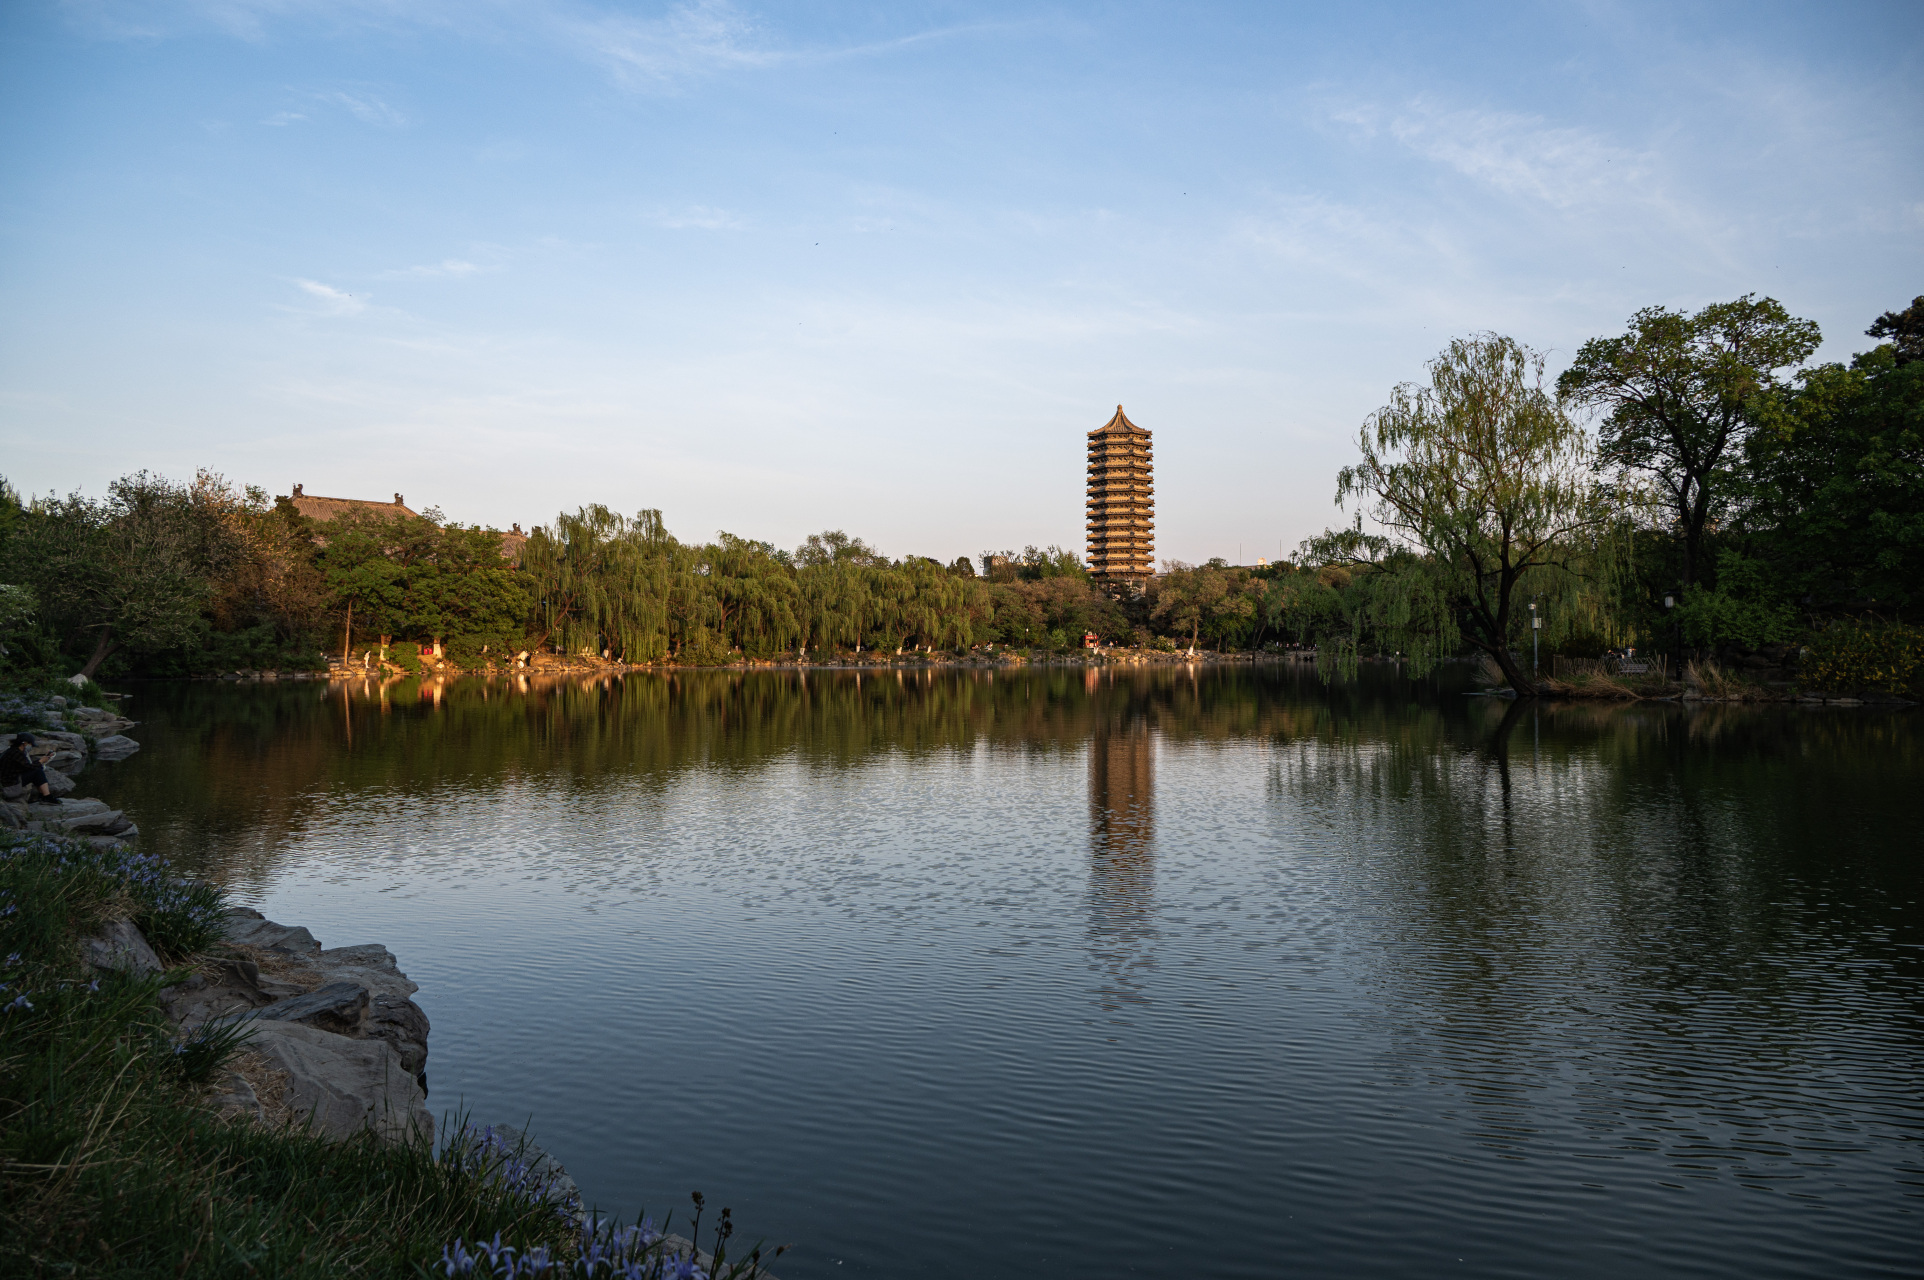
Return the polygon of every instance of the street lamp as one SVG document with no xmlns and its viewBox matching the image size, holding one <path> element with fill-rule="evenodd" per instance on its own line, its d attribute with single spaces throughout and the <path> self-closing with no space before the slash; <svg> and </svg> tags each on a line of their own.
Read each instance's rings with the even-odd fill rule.
<svg viewBox="0 0 1924 1280">
<path fill-rule="evenodd" d="M 1533 662 L 1532 673 L 1533 679 L 1537 677 L 1539 670 L 1539 644 L 1541 624 L 1541 617 L 1537 612 L 1538 607 L 1534 596 L 1530 604 L 1533 640 Z"/>
</svg>

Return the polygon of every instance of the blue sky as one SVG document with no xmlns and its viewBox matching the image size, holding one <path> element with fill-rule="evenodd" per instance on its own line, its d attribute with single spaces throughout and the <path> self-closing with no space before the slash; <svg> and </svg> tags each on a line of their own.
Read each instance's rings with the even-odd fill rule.
<svg viewBox="0 0 1924 1280">
<path fill-rule="evenodd" d="M 1119 402 L 1156 437 L 1160 556 L 1254 560 L 1337 521 L 1332 485 L 1364 417 L 1453 335 L 1494 328 L 1549 351 L 1553 367 L 1646 304 L 1695 307 L 1756 290 L 1823 325 L 1826 359 L 1863 349 L 1870 319 L 1924 291 L 1924 6 L 1901 4 L 1246 5 L 632 4 L 490 0 L 215 0 L 180 4 L 14 0 L 0 14 L 0 471 L 25 492 L 100 490 L 118 473 L 209 468 L 274 491 L 407 499 L 465 521 L 527 525 L 586 502 L 660 509 L 680 537 L 728 531 L 792 546 L 810 531 L 841 526 L 892 552 L 952 556 L 1029 543 L 1081 546 L 1082 445 Z"/>
</svg>

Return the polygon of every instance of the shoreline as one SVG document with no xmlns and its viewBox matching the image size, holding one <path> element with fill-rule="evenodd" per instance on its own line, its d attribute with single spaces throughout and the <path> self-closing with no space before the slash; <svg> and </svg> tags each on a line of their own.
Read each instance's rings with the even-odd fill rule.
<svg viewBox="0 0 1924 1280">
<path fill-rule="evenodd" d="M 410 673 L 394 667 L 366 668 L 336 663 L 326 670 L 286 671 L 249 669 L 179 677 L 126 677 L 136 682 L 323 683 L 397 684 L 411 679 L 585 677 L 642 674 L 678 675 L 694 672 L 851 672 L 859 674 L 888 672 L 1070 670 L 1315 664 L 1313 649 L 1278 652 L 1117 650 L 1035 656 L 1019 653 L 963 657 L 928 655 L 843 655 L 819 662 L 788 658 L 705 665 L 666 662 L 631 664 L 587 658 L 548 658 L 523 665 L 461 668 L 448 663 Z M 1726 692 L 1705 692 L 1702 683 L 1667 681 L 1655 692 L 1611 678 L 1595 687 L 1546 676 L 1535 694 L 1521 695 L 1507 688 L 1489 687 L 1466 691 L 1466 696 L 1531 697 L 1541 700 L 1580 703 L 1668 702 L 1690 704 L 1904 708 L 1921 705 L 1917 700 L 1872 689 L 1838 693 L 1810 691 L 1780 680 L 1761 686 L 1720 674 L 1713 683 Z M 1364 665 L 1403 665 L 1390 659 L 1362 658 Z M 1471 659 L 1454 659 L 1451 664 L 1470 664 Z"/>
<path fill-rule="evenodd" d="M 1012 670 L 1028 668 L 1084 669 L 1106 667 L 1201 665 L 1314 662 L 1314 651 L 1291 651 L 1282 653 L 1113 649 L 1038 656 L 1018 653 L 963 657 L 931 655 L 844 655 L 822 661 L 788 658 L 700 664 L 667 661 L 630 664 L 600 659 L 547 657 L 521 665 L 462 668 L 448 662 L 410 672 L 391 664 L 369 667 L 332 661 L 328 670 L 277 671 L 249 669 L 174 677 L 126 677 L 122 679 L 172 682 L 324 681 L 420 678 L 430 676 L 508 676 L 655 673 L 682 673 L 696 671 L 827 671 Z"/>
<path fill-rule="evenodd" d="M 7 857 L 55 857 L 64 872 L 78 842 L 93 852 L 77 866 L 139 877 L 183 903 L 182 893 L 202 896 L 212 930 L 184 948 L 165 925 L 150 937 L 135 920 L 141 910 L 124 896 L 69 936 L 69 960 L 98 993 L 104 980 L 152 984 L 149 997 L 180 1054 L 223 1043 L 208 1075 L 192 1076 L 175 1104 L 280 1141 L 348 1147 L 368 1134 L 403 1163 L 428 1159 L 473 1182 L 474 1204 L 504 1195 L 547 1221 L 580 1256 L 552 1255 L 556 1277 L 593 1275 L 596 1265 L 582 1259 L 630 1260 L 651 1278 L 683 1274 L 686 1263 L 717 1280 L 775 1280 L 755 1256 L 720 1267 L 694 1241 L 640 1224 L 630 1229 L 586 1206 L 567 1168 L 519 1127 L 477 1124 L 464 1114 L 448 1113 L 438 1128 L 428 1100 L 429 1019 L 412 997 L 419 991 L 384 944 L 367 942 L 327 948 L 305 927 L 280 924 L 249 907 L 235 905 L 219 885 L 172 878 L 157 859 L 137 849 L 138 827 L 101 801 L 62 797 L 53 805 L 0 802 L 0 822 L 9 836 Z M 91 761 L 124 759 L 140 746 L 120 733 L 138 723 L 54 693 L 0 695 L 0 705 L 15 720 L 37 718 L 35 758 L 58 758 L 75 775 Z M 467 1247 L 459 1235 L 444 1249 L 442 1263 L 465 1258 L 470 1271 L 488 1247 L 480 1235 Z M 68 773 L 43 765 L 65 793 L 78 787 Z M 7 1011 L 35 1008 L 25 993 Z"/>
</svg>

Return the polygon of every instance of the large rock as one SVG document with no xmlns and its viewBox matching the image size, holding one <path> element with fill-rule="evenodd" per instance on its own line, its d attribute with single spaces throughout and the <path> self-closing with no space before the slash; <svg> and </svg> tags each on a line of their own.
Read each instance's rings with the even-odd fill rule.
<svg viewBox="0 0 1924 1280">
<path fill-rule="evenodd" d="M 129 920 L 119 920 L 110 923 L 97 934 L 82 941 L 83 956 L 93 968 L 104 971 L 118 970 L 132 973 L 136 976 L 148 976 L 162 972 L 163 965 L 138 928 Z"/>
<path fill-rule="evenodd" d="M 290 980 L 309 990 L 347 983 L 365 990 L 367 999 L 359 1026 L 343 1033 L 389 1042 L 425 1094 L 429 1023 L 426 1014 L 411 998 L 419 989 L 400 969 L 394 955 L 378 943 L 327 949 L 304 927 L 281 925 L 246 907 L 229 910 L 222 928 L 231 943 L 268 953 L 277 971 L 273 977 Z M 260 986 L 269 992 L 277 991 L 269 976 L 262 976 Z"/>
<path fill-rule="evenodd" d="M 256 948 L 302 954 L 319 953 L 320 942 L 306 928 L 298 926 L 284 926 L 268 920 L 260 912 L 247 908 L 235 908 L 228 911 L 222 927 L 229 942 Z"/>
<path fill-rule="evenodd" d="M 48 819 L 49 827 L 76 835 L 120 835 L 133 825 L 121 811 L 106 809 L 99 811 L 70 815 L 63 813 Z"/>
<path fill-rule="evenodd" d="M 331 983 L 348 982 L 364 987 L 370 996 L 360 1034 L 389 1042 L 426 1091 L 425 1067 L 430 1026 L 426 1014 L 410 997 L 420 989 L 399 970 L 397 960 L 385 947 L 375 944 L 320 950 L 313 959 Z"/>
<path fill-rule="evenodd" d="M 138 742 L 119 734 L 113 734 L 96 740 L 94 747 L 96 757 L 101 760 L 110 761 L 124 759 L 138 751 L 141 747 Z"/>
<path fill-rule="evenodd" d="M 370 1128 L 387 1141 L 400 1141 L 416 1134 L 431 1141 L 434 1126 L 421 1089 L 390 1044 L 378 1039 L 356 1039 L 292 1022 L 255 1020 L 247 1047 L 286 1079 L 283 1103 L 297 1121 L 311 1119 L 317 1130 L 333 1138 L 345 1138 Z"/>
<path fill-rule="evenodd" d="M 213 1019 L 247 1013 L 273 1002 L 275 996 L 264 990 L 259 968 L 251 961 L 235 958 L 220 958 L 177 985 L 162 989 L 161 999 L 172 1021 L 190 1031 Z"/>
<path fill-rule="evenodd" d="M 258 1019 L 302 1023 L 339 1034 L 352 1036 L 361 1031 L 370 1000 L 368 988 L 354 982 L 339 981 L 328 983 L 314 991 L 275 1002 L 256 1014 Z"/>
<path fill-rule="evenodd" d="M 137 722 L 124 718 L 113 712 L 91 707 L 79 707 L 68 712 L 87 733 L 99 737 L 119 733 L 134 726 Z"/>
</svg>

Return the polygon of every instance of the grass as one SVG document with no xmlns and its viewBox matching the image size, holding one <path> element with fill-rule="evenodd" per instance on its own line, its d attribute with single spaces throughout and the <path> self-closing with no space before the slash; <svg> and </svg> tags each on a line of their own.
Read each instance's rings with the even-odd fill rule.
<svg viewBox="0 0 1924 1280">
<path fill-rule="evenodd" d="M 577 1206 L 563 1205 L 509 1153 L 490 1152 L 487 1138 L 461 1124 L 438 1152 L 427 1139 L 385 1145 L 370 1133 L 334 1143 L 304 1127 L 219 1119 L 208 1107 L 206 1086 L 242 1037 L 221 1032 L 182 1039 L 163 1014 L 158 992 L 200 954 L 218 946 L 221 900 L 212 889 L 175 880 L 156 859 L 43 837 L 0 833 L 0 1274 L 23 1277 L 420 1277 L 428 1275 L 577 1275 L 595 1257 L 604 1276 L 671 1277 L 679 1271 L 660 1234 L 610 1223 L 583 1230 Z M 171 970 L 150 978 L 90 971 L 77 942 L 110 920 L 128 917 L 138 922 Z M 746 1278 L 761 1258 L 758 1253 L 718 1274 Z"/>
<path fill-rule="evenodd" d="M 1730 701 L 1757 701 L 1774 700 L 1777 696 L 1767 689 L 1732 673 L 1726 672 L 1713 660 L 1686 664 L 1685 677 L 1686 688 L 1694 688 L 1703 699 Z"/>
<path fill-rule="evenodd" d="M 1538 682 L 1544 692 L 1565 697 L 1623 700 L 1634 700 L 1647 696 L 1620 678 L 1601 673 L 1586 672 L 1576 674 L 1566 681 L 1547 676 Z"/>
</svg>

